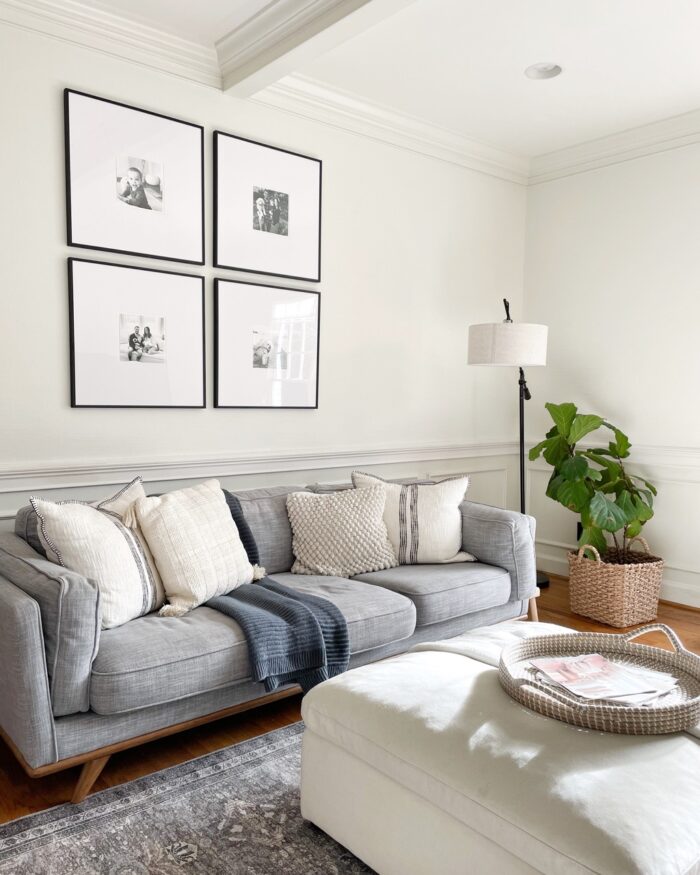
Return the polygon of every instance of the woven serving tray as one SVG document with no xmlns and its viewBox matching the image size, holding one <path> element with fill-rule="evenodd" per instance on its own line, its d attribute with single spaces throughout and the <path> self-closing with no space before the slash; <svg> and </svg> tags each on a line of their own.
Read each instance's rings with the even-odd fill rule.
<svg viewBox="0 0 700 875">
<path fill-rule="evenodd" d="M 499 680 L 508 694 L 523 705 L 539 713 L 574 725 L 596 730 L 633 735 L 663 734 L 688 730 L 700 724 L 700 657 L 685 649 L 673 630 L 662 624 L 652 624 L 625 634 L 571 633 L 536 636 L 505 648 L 500 657 Z M 556 688 L 536 680 L 536 669 L 529 663 L 535 658 L 573 656 L 597 652 L 611 661 L 671 673 L 678 679 L 678 687 L 649 706 L 633 706 L 581 699 L 560 688 Z M 632 639 L 651 631 L 662 631 L 674 646 L 674 651 L 633 643 Z"/>
</svg>

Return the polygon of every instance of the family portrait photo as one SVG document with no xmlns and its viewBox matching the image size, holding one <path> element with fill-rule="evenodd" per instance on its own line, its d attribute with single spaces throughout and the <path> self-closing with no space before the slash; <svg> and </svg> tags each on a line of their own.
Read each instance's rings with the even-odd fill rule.
<svg viewBox="0 0 700 875">
<path fill-rule="evenodd" d="M 288 194 L 260 187 L 253 186 L 253 229 L 279 235 L 288 236 L 289 210 L 289 198 Z"/>
<path fill-rule="evenodd" d="M 122 202 L 130 206 L 159 212 L 163 212 L 163 174 L 162 165 L 156 162 L 130 156 L 123 156 L 116 159 L 116 184 L 117 198 Z"/>
<path fill-rule="evenodd" d="M 126 362 L 153 363 L 161 364 L 165 362 L 165 317 L 159 317 L 130 314 L 119 314 L 119 346 L 120 360 Z"/>
<path fill-rule="evenodd" d="M 287 371 L 289 356 L 280 332 L 276 332 L 270 328 L 263 329 L 254 329 L 252 333 L 253 342 L 252 347 L 252 364 L 254 368 L 274 369 L 280 371 Z"/>
</svg>

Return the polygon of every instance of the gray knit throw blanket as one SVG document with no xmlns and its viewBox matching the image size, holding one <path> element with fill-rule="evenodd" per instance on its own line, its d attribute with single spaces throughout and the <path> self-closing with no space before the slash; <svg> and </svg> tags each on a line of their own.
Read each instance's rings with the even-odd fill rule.
<svg viewBox="0 0 700 875">
<path fill-rule="evenodd" d="M 205 604 L 237 620 L 247 639 L 253 681 L 263 682 L 267 691 L 271 692 L 288 683 L 298 683 L 305 693 L 320 682 L 346 671 L 349 659 L 349 643 L 347 623 L 341 612 L 332 602 L 317 596 L 298 592 L 266 577 L 255 583 L 242 585 L 227 594 L 213 598 Z"/>
</svg>

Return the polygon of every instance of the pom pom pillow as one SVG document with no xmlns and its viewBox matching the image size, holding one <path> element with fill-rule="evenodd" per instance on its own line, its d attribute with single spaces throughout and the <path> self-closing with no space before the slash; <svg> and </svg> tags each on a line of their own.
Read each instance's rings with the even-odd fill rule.
<svg viewBox="0 0 700 875">
<path fill-rule="evenodd" d="M 452 477 L 433 484 L 420 484 L 414 483 L 405 485 L 389 483 L 376 476 L 353 471 L 352 480 L 355 487 L 365 487 L 372 484 L 383 483 L 387 492 L 383 516 L 393 548 L 400 564 L 431 564 L 467 561 L 474 561 L 475 557 L 461 550 L 462 540 L 462 516 L 459 508 L 470 482 L 467 476 Z"/>
</svg>

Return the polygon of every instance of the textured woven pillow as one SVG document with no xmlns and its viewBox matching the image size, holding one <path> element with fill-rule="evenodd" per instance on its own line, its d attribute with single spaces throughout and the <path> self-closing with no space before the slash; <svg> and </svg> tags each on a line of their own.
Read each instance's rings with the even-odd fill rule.
<svg viewBox="0 0 700 875">
<path fill-rule="evenodd" d="M 394 567 L 397 562 L 383 519 L 385 499 L 385 486 L 381 484 L 324 495 L 302 492 L 292 493 L 287 498 L 287 507 L 293 534 L 293 551 L 296 558 L 291 572 L 299 574 L 316 574 L 343 577 Z"/>
<path fill-rule="evenodd" d="M 52 502 L 32 497 L 30 502 L 37 519 L 36 535 L 46 558 L 96 582 L 99 590 L 103 629 L 112 628 L 158 609 L 164 602 L 163 586 L 149 550 L 140 530 L 124 524 L 136 500 L 146 497 L 141 480 L 139 476 L 115 495 L 94 505 L 77 501 Z"/>
<path fill-rule="evenodd" d="M 252 565 L 249 561 L 223 492 L 217 480 L 210 480 L 198 485 L 168 493 L 159 497 L 141 498 L 134 506 L 135 515 L 148 543 L 163 581 L 168 602 L 160 611 L 161 616 L 182 616 L 192 609 L 214 597 L 226 593 L 243 584 L 264 576 L 264 570 Z"/>
<path fill-rule="evenodd" d="M 386 488 L 386 501 L 383 516 L 391 542 L 400 564 L 423 564 L 474 561 L 475 557 L 461 550 L 462 540 L 462 518 L 459 506 L 463 500 L 469 483 L 468 476 L 452 477 L 433 484 L 397 484 L 389 483 L 376 476 L 353 471 L 352 478 L 355 487 L 365 487 L 372 484 L 384 483 Z"/>
</svg>

